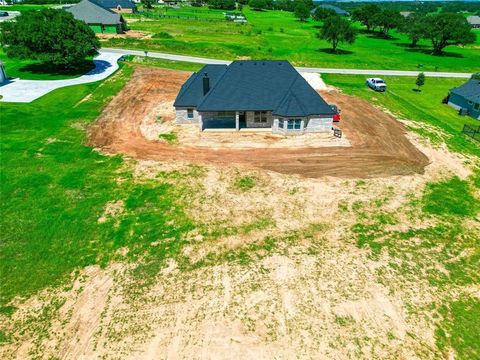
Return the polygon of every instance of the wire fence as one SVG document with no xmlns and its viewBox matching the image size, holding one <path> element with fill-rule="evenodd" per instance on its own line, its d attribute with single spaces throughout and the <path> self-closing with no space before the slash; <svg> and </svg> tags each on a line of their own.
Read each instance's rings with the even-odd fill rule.
<svg viewBox="0 0 480 360">
<path fill-rule="evenodd" d="M 141 11 L 136 13 L 136 14 L 141 16 L 143 17 L 155 19 L 175 19 L 190 20 L 199 21 L 218 22 L 222 22 L 229 21 L 225 18 L 219 18 L 199 17 L 195 16 L 177 15 L 168 15 L 155 12 L 147 12 Z"/>
<path fill-rule="evenodd" d="M 480 126 L 479 126 L 476 128 L 470 126 L 466 124 L 465 124 L 462 131 L 465 134 L 469 136 L 475 140 L 480 141 Z"/>
</svg>

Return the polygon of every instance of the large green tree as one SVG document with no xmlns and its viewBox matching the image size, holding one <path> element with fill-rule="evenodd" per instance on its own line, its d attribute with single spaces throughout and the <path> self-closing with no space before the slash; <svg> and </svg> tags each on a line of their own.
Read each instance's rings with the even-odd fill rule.
<svg viewBox="0 0 480 360">
<path fill-rule="evenodd" d="M 428 38 L 432 41 L 433 51 L 434 54 L 438 55 L 442 54 L 444 48 L 449 45 L 454 44 L 465 44 L 474 43 L 476 39 L 475 35 L 471 30 L 470 26 L 462 14 L 448 13 L 439 13 L 441 14 L 431 15 L 427 17 L 425 29 L 426 38 Z"/>
<path fill-rule="evenodd" d="M 235 0 L 208 0 L 208 6 L 213 9 L 233 10 L 237 8 L 236 7 Z"/>
<path fill-rule="evenodd" d="M 153 0 L 141 0 L 141 4 L 143 5 L 144 9 L 153 9 Z"/>
<path fill-rule="evenodd" d="M 308 5 L 302 0 L 299 0 L 295 1 L 294 13 L 296 18 L 303 22 L 304 21 L 310 16 L 310 9 Z"/>
<path fill-rule="evenodd" d="M 265 9 L 267 7 L 267 3 L 266 0 L 250 0 L 249 3 L 250 7 L 253 9 L 258 11 L 259 10 Z"/>
<path fill-rule="evenodd" d="M 315 20 L 324 20 L 329 17 L 331 16 L 335 16 L 337 14 L 336 13 L 333 9 L 327 8 L 320 6 L 318 6 L 315 10 L 312 16 Z"/>
<path fill-rule="evenodd" d="M 408 36 L 411 41 L 411 47 L 415 47 L 420 39 L 424 38 L 426 34 L 426 15 L 419 12 L 408 15 L 400 25 L 400 30 Z"/>
<path fill-rule="evenodd" d="M 96 55 L 100 44 L 93 31 L 82 21 L 74 19 L 73 15 L 63 10 L 44 9 L 40 10 L 23 12 L 14 22 L 5 22 L 1 24 L 1 43 L 9 57 L 28 58 L 50 63 L 56 66 L 70 68 L 82 62 L 88 56 Z"/>
<path fill-rule="evenodd" d="M 368 31 L 374 30 L 376 21 L 378 16 L 381 12 L 381 8 L 375 4 L 369 4 L 360 7 L 354 10 L 352 14 L 352 19 L 361 23 L 366 26 Z"/>
<path fill-rule="evenodd" d="M 356 37 L 356 31 L 352 24 L 348 20 L 336 15 L 325 19 L 324 24 L 320 31 L 319 37 L 329 42 L 332 46 L 333 53 L 337 51 L 338 44 L 343 42 L 351 44 L 355 41 Z"/>
<path fill-rule="evenodd" d="M 398 11 L 391 9 L 383 9 L 374 17 L 373 22 L 374 26 L 380 27 L 380 31 L 383 36 L 388 37 L 390 30 L 400 26 L 403 20 L 402 15 Z"/>
</svg>

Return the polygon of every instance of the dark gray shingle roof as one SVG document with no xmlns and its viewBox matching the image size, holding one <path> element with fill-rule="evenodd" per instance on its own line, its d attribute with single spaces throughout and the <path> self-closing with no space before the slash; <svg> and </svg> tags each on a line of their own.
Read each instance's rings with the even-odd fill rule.
<svg viewBox="0 0 480 360">
<path fill-rule="evenodd" d="M 337 14 L 343 16 L 349 16 L 349 14 L 347 11 L 336 6 L 326 4 L 322 4 L 322 5 L 317 6 L 320 7 L 333 10 Z M 314 13 L 316 9 L 315 7 L 312 11 L 312 13 Z"/>
<path fill-rule="evenodd" d="M 180 91 L 175 101 L 174 106 L 186 107 L 190 106 L 197 107 L 204 97 L 203 94 L 203 82 L 202 78 L 206 72 L 210 80 L 210 87 L 213 88 L 220 77 L 224 74 L 227 69 L 227 65 L 205 65 L 198 73 L 194 73 L 182 86 Z"/>
<path fill-rule="evenodd" d="M 121 15 L 118 14 L 108 9 L 106 9 L 89 0 L 83 0 L 76 5 L 64 10 L 73 14 L 76 19 L 83 21 L 88 24 L 97 24 L 112 25 L 116 25 L 121 23 Z"/>
<path fill-rule="evenodd" d="M 288 61 L 250 61 L 235 61 L 228 66 L 222 65 L 207 65 L 189 78 L 182 88 L 174 104 L 176 106 L 194 106 L 200 111 L 272 111 L 274 115 L 287 116 L 303 116 L 323 114 L 333 114 L 332 109 L 293 67 Z M 210 91 L 203 97 L 203 91 L 202 78 L 206 72 L 210 79 Z"/>
<path fill-rule="evenodd" d="M 92 1 L 105 8 L 113 9 L 114 7 L 115 9 L 119 6 L 121 6 L 121 8 L 130 9 L 136 9 L 136 5 L 130 0 L 92 0 Z"/>
<path fill-rule="evenodd" d="M 469 101 L 472 101 L 476 103 L 480 103 L 480 80 L 476 79 L 471 79 L 464 84 L 456 88 L 451 89 L 450 92 L 458 95 L 463 97 L 464 98 Z"/>
</svg>

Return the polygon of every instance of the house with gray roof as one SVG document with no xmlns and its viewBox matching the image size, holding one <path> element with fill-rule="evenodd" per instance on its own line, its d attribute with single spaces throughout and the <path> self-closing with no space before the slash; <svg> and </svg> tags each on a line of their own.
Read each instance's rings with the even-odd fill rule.
<svg viewBox="0 0 480 360">
<path fill-rule="evenodd" d="M 480 16 L 468 16 L 467 18 L 467 22 L 469 23 L 472 28 L 480 28 Z"/>
<path fill-rule="evenodd" d="M 448 97 L 448 105 L 476 119 L 480 120 L 480 79 L 471 78 L 464 84 L 456 88 L 450 89 Z"/>
<path fill-rule="evenodd" d="M 95 33 L 123 33 L 127 28 L 126 22 L 121 15 L 99 5 L 96 1 L 90 0 L 84 0 L 64 10 L 70 13 L 78 20 L 84 21 Z"/>
<path fill-rule="evenodd" d="M 189 123 L 198 123 L 201 130 L 227 128 L 239 130 L 244 128 L 269 129 L 274 133 L 289 134 L 302 134 L 306 132 L 328 132 L 332 131 L 334 111 L 295 69 L 288 61 L 258 60 L 242 60 L 233 62 L 229 65 L 206 65 L 198 72 L 193 74 L 182 86 L 174 103 L 176 111 L 176 122 L 180 124 Z"/>
<path fill-rule="evenodd" d="M 317 8 L 322 8 L 332 10 L 338 15 L 347 17 L 351 14 L 345 10 L 333 5 L 325 4 L 321 4 L 313 9 L 310 14 L 314 14 Z"/>
</svg>

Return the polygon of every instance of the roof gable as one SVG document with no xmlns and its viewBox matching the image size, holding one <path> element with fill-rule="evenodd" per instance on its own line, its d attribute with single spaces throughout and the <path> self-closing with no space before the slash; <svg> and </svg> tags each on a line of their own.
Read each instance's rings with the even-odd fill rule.
<svg viewBox="0 0 480 360">
<path fill-rule="evenodd" d="M 459 87 L 450 90 L 451 93 L 456 94 L 466 99 L 467 100 L 472 101 L 478 103 L 480 103 L 480 80 L 476 79 L 471 79 Z"/>
<path fill-rule="evenodd" d="M 275 115 L 286 116 L 305 116 L 317 114 L 333 114 L 332 110 L 320 96 L 293 67 L 288 61 L 235 61 L 228 66 L 224 65 L 205 65 L 200 72 L 193 74 L 182 87 L 174 104 L 175 107 L 188 106 L 196 107 L 200 112 L 215 111 L 272 111 Z M 203 73 L 207 73 L 210 80 L 210 90 L 204 97 L 203 92 Z"/>
<path fill-rule="evenodd" d="M 116 8 L 119 6 L 122 8 L 131 9 L 136 9 L 136 5 L 130 0 L 91 0 L 97 3 L 99 5 L 103 7 L 111 9 Z"/>
<path fill-rule="evenodd" d="M 199 72 L 195 73 L 183 84 L 173 106 L 182 107 L 197 107 L 204 98 L 203 89 L 203 81 L 202 79 L 205 73 L 207 73 L 210 81 L 210 88 L 214 87 L 219 79 L 225 72 L 227 68 L 227 65 L 205 65 Z"/>
<path fill-rule="evenodd" d="M 83 0 L 75 5 L 64 10 L 72 13 L 75 19 L 83 21 L 89 24 L 98 24 L 113 25 L 120 24 L 122 19 L 120 15 L 108 9 L 103 8 L 94 2 L 90 0 Z"/>
</svg>

